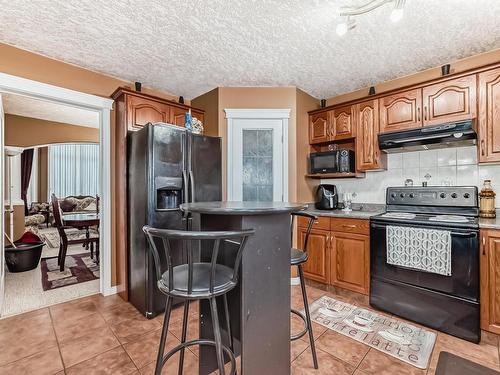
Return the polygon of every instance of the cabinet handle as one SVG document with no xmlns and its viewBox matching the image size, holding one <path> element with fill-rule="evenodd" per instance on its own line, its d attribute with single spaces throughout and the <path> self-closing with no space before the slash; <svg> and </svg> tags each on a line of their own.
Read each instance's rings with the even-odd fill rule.
<svg viewBox="0 0 500 375">
<path fill-rule="evenodd" d="M 417 107 L 417 121 L 420 122 L 421 120 L 421 111 L 420 107 Z"/>
<path fill-rule="evenodd" d="M 342 226 L 346 228 L 356 228 L 356 225 L 351 225 L 343 224 Z"/>
<path fill-rule="evenodd" d="M 485 150 L 484 143 L 484 139 L 482 139 L 481 142 L 481 152 L 482 156 L 485 156 Z"/>
<path fill-rule="evenodd" d="M 424 106 L 424 119 L 426 122 L 427 118 L 427 106 Z"/>
<path fill-rule="evenodd" d="M 483 237 L 482 240 L 482 247 L 483 249 L 482 254 L 483 256 L 486 255 L 485 248 L 485 237 Z"/>
</svg>

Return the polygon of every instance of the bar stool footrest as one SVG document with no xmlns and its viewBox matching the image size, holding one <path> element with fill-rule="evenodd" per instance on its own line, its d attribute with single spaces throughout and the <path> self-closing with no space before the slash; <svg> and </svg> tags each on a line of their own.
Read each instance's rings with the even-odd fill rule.
<svg viewBox="0 0 500 375">
<path fill-rule="evenodd" d="M 165 364 L 167 360 L 179 351 L 187 348 L 191 346 L 199 345 L 204 345 L 215 346 L 216 344 L 214 340 L 199 339 L 195 339 L 181 343 L 172 349 L 166 354 L 164 356 L 162 360 L 162 369 Z M 231 369 L 229 373 L 231 375 L 236 375 L 236 362 L 234 354 L 227 345 L 222 345 L 222 349 L 228 356 L 231 363 Z"/>
<path fill-rule="evenodd" d="M 299 339 L 304 336 L 305 336 L 308 331 L 308 328 L 306 316 L 301 312 L 295 309 L 291 309 L 291 313 L 292 313 L 301 318 L 304 323 L 304 329 L 300 332 L 297 334 L 291 336 L 291 341 L 293 341 Z"/>
</svg>

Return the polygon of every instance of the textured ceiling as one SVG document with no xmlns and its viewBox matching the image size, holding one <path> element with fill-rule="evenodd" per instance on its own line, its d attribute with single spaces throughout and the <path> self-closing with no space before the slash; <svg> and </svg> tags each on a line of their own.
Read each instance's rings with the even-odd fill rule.
<svg viewBox="0 0 500 375">
<path fill-rule="evenodd" d="M 500 0 L 408 0 L 404 19 L 395 25 L 389 21 L 390 6 L 386 5 L 375 12 L 359 17 L 357 28 L 343 37 L 336 36 L 337 7 L 361 2 L 356 0 L 152 0 L 148 1 L 70 0 L 0 0 L 0 40 L 7 43 L 81 66 L 132 81 L 138 80 L 147 86 L 191 98 L 218 86 L 297 86 L 319 98 L 328 97 L 435 66 L 457 59 L 500 47 Z"/>
<path fill-rule="evenodd" d="M 45 120 L 52 121 L 81 126 L 99 128 L 99 113 L 66 105 L 54 103 L 12 94 L 2 94 L 2 100 L 5 113 L 15 115 Z"/>
</svg>

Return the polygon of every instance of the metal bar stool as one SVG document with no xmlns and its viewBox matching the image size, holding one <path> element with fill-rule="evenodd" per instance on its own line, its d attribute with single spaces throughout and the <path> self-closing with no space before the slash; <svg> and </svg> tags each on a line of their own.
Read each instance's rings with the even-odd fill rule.
<svg viewBox="0 0 500 375">
<path fill-rule="evenodd" d="M 304 305 L 305 315 L 292 307 L 291 312 L 301 318 L 304 323 L 304 329 L 299 333 L 290 337 L 292 341 L 296 340 L 302 337 L 307 333 L 309 333 L 309 337 L 313 359 L 314 368 L 318 370 L 318 364 L 314 340 L 309 308 L 305 283 L 302 266 L 308 260 L 307 245 L 310 233 L 314 222 L 317 218 L 316 216 L 303 212 L 294 212 L 292 215 L 291 225 L 292 241 L 293 244 L 293 237 L 294 217 L 303 217 L 309 220 L 304 240 L 303 249 L 291 248 L 291 266 L 297 266 L 299 274 L 301 288 Z"/>
<path fill-rule="evenodd" d="M 163 325 L 156 364 L 155 375 L 160 375 L 163 367 L 168 359 L 180 350 L 179 369 L 177 374 L 182 375 L 185 348 L 196 345 L 209 345 L 215 347 L 219 372 L 224 375 L 224 351 L 232 364 L 230 374 L 236 374 L 235 356 L 233 352 L 226 294 L 236 286 L 238 281 L 238 272 L 244 247 L 249 236 L 253 234 L 254 230 L 232 231 L 218 231 L 206 232 L 184 231 L 160 229 L 144 226 L 143 230 L 147 236 L 153 256 L 158 280 L 157 285 L 160 291 L 166 295 L 166 305 Z M 186 341 L 188 319 L 189 301 L 201 299 L 208 299 L 211 307 L 211 315 L 214 334 L 214 340 L 199 339 Z M 184 300 L 184 307 L 181 343 L 165 354 L 164 353 L 173 298 Z M 237 251 L 233 268 L 217 263 L 220 247 L 226 241 L 236 245 Z M 226 318 L 226 324 L 231 348 L 222 344 L 216 300 L 217 296 L 222 296 Z M 201 241 L 210 241 L 214 243 L 211 248 L 211 262 L 202 262 L 196 261 L 194 251 L 199 247 L 193 246 L 196 242 L 201 246 Z M 180 241 L 183 250 L 187 252 L 187 263 L 172 266 L 172 241 Z M 160 249 L 162 249 L 166 260 L 167 268 L 165 273 L 160 268 Z"/>
</svg>

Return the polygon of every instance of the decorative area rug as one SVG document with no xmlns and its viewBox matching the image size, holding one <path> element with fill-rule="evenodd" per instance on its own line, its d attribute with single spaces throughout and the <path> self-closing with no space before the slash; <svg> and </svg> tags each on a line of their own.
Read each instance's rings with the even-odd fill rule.
<svg viewBox="0 0 500 375">
<path fill-rule="evenodd" d="M 41 238 L 49 247 L 58 249 L 60 244 L 60 239 L 59 234 L 56 228 L 51 229 L 53 230 L 47 231 L 48 230 L 40 231 L 38 234 Z M 85 231 L 76 229 L 66 229 L 66 234 L 69 240 L 85 239 Z"/>
<path fill-rule="evenodd" d="M 327 296 L 323 296 L 310 305 L 311 320 L 332 330 L 369 346 L 418 368 L 426 369 L 436 340 L 436 334 L 393 318 L 387 317 L 372 311 L 339 301 Z"/>
<path fill-rule="evenodd" d="M 61 287 L 89 281 L 99 279 L 100 273 L 99 265 L 95 261 L 95 259 L 91 259 L 89 253 L 82 254 L 67 255 L 65 261 L 65 270 L 61 273 L 57 264 L 57 257 L 47 258 L 42 259 L 41 262 L 42 286 L 44 291 L 55 289 Z"/>
</svg>

